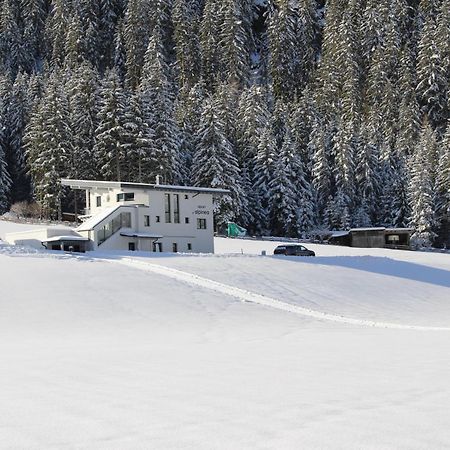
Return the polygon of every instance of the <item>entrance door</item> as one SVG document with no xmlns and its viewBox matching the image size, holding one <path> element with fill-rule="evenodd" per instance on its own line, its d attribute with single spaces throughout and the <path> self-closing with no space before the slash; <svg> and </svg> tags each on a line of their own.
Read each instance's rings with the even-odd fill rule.
<svg viewBox="0 0 450 450">
<path fill-rule="evenodd" d="M 153 242 L 153 252 L 162 252 L 162 243 L 158 242 Z"/>
<path fill-rule="evenodd" d="M 129 251 L 134 251 L 136 250 L 136 246 L 134 242 L 130 242 L 129 241 L 128 246 Z"/>
</svg>

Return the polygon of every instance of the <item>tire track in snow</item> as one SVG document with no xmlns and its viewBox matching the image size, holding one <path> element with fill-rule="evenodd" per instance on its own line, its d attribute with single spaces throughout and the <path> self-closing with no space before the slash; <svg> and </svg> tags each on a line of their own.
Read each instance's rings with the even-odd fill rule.
<svg viewBox="0 0 450 450">
<path fill-rule="evenodd" d="M 128 258 L 124 258 L 116 260 L 106 259 L 104 261 L 114 262 L 131 267 L 134 267 L 171 278 L 188 284 L 204 288 L 236 298 L 242 301 L 253 303 L 315 319 L 338 323 L 362 326 L 367 327 L 404 330 L 445 331 L 450 331 L 450 327 L 438 327 L 400 324 L 359 319 L 342 316 L 323 312 L 306 308 L 243 289 L 225 284 L 193 274 L 164 266 Z"/>
</svg>

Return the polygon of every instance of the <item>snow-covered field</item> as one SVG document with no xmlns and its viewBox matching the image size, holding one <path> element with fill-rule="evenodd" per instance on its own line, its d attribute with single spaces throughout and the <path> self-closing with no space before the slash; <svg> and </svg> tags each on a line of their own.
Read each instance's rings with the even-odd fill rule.
<svg viewBox="0 0 450 450">
<path fill-rule="evenodd" d="M 263 249 L 270 255 L 277 243 L 222 239 L 216 239 L 216 255 L 89 254 L 81 257 L 0 246 L 0 450 L 69 449 L 379 449 L 443 449 L 450 448 L 450 255 L 309 245 L 319 255 L 315 258 L 259 256 Z M 5 232 L 20 230 L 17 225 L 0 221 L 0 239 Z"/>
</svg>

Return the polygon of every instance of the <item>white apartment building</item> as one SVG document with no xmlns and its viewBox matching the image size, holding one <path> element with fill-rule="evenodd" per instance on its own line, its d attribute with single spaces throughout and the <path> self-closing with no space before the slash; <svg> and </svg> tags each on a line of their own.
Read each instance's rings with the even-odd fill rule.
<svg viewBox="0 0 450 450">
<path fill-rule="evenodd" d="M 91 250 L 107 251 L 122 250 L 156 252 L 181 252 L 214 253 L 213 198 L 217 196 L 228 194 L 228 190 L 196 187 L 120 182 L 62 179 L 62 184 L 73 189 L 85 191 L 86 201 L 85 221 L 74 230 L 62 231 L 60 237 L 53 235 L 38 242 L 52 250 L 80 251 Z M 43 234 L 41 230 L 36 230 L 37 238 L 30 233 L 26 236 L 22 233 L 7 234 L 6 239 L 11 243 L 27 244 L 27 239 L 33 239 L 36 243 Z"/>
</svg>

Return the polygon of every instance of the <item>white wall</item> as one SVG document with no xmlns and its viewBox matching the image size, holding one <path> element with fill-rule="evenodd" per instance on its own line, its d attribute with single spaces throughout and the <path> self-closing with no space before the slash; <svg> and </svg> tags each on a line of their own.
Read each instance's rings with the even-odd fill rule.
<svg viewBox="0 0 450 450">
<path fill-rule="evenodd" d="M 44 248 L 41 242 L 46 239 L 56 236 L 63 236 L 78 235 L 75 231 L 68 228 L 59 228 L 52 227 L 48 228 L 41 228 L 34 230 L 27 231 L 14 233 L 7 233 L 5 236 L 5 241 L 13 245 L 19 245 L 26 246 L 38 249 L 44 249 Z"/>
<path fill-rule="evenodd" d="M 173 248 L 173 243 L 177 243 L 179 252 L 201 252 L 210 253 L 214 252 L 213 225 L 213 202 L 211 194 L 201 194 L 167 191 L 127 189 L 93 189 L 90 194 L 91 198 L 91 211 L 93 215 L 100 213 L 104 209 L 120 204 L 130 208 L 121 208 L 116 212 L 97 225 L 95 233 L 104 225 L 122 212 L 132 211 L 132 228 L 134 232 L 154 234 L 164 236 L 158 241 L 162 243 L 164 252 L 171 252 Z M 152 239 L 138 239 L 122 237 L 117 233 L 97 248 L 103 250 L 128 250 L 128 242 L 136 242 L 136 247 L 141 251 L 152 251 Z M 123 192 L 132 192 L 136 195 L 134 201 L 122 202 L 116 202 L 117 194 Z M 165 193 L 170 194 L 171 206 L 171 221 L 167 223 L 165 219 Z M 174 210 L 175 195 L 179 195 L 179 223 L 175 223 Z M 197 219 L 206 219 L 206 229 L 197 229 Z M 102 208 L 96 208 L 96 198 L 100 194 L 102 198 Z M 145 216 L 150 216 L 150 226 L 145 226 Z M 188 250 L 188 243 L 192 245 L 192 250 Z M 134 205 L 146 205 L 138 208 Z M 185 223 L 187 218 L 190 223 Z"/>
</svg>

